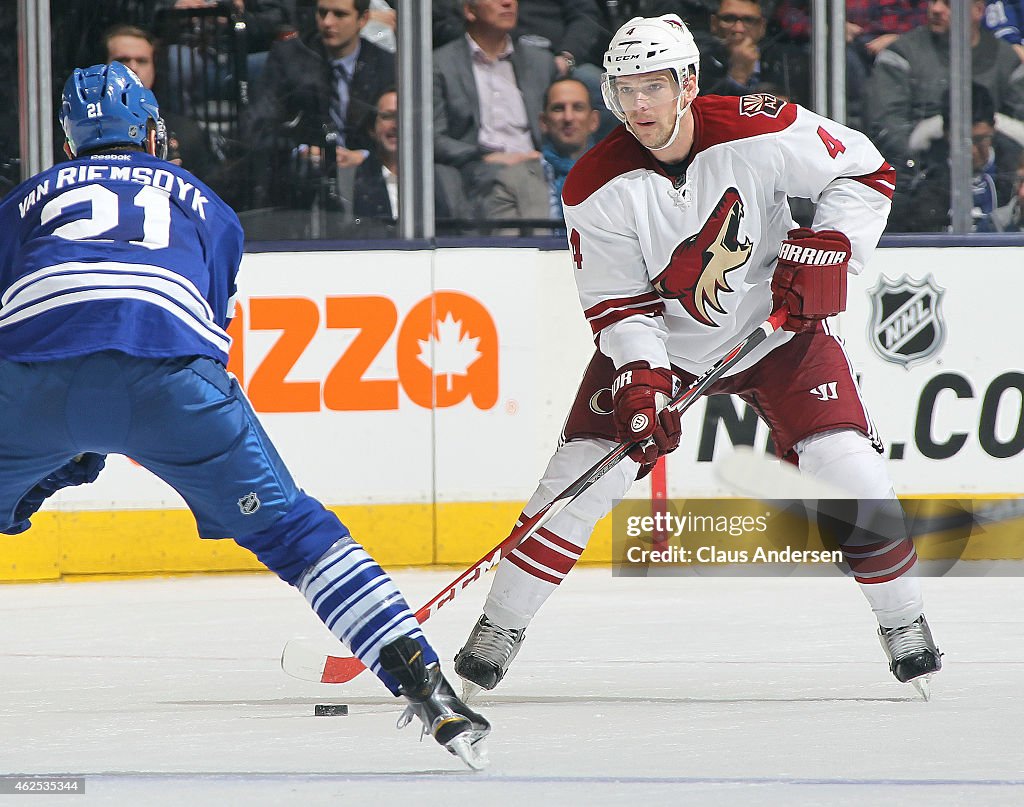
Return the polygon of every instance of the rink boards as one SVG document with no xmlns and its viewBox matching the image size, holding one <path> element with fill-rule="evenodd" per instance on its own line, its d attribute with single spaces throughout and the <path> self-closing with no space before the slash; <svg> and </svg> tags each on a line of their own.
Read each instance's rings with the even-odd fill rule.
<svg viewBox="0 0 1024 807">
<path fill-rule="evenodd" d="M 568 252 L 464 248 L 447 250 L 246 254 L 230 363 L 302 488 L 334 507 L 356 535 L 388 566 L 472 562 L 504 536 L 554 448 L 567 410 L 594 343 L 580 311 Z M 981 496 L 1024 493 L 1024 357 L 1012 312 L 1023 284 L 1017 247 L 880 249 L 862 277 L 851 279 L 849 306 L 840 327 L 872 417 L 885 442 L 897 491 L 903 495 Z M 177 493 L 124 457 L 112 457 L 97 483 L 59 494 L 23 536 L 5 538 L 0 579 L 53 579 L 61 576 L 253 569 L 259 564 L 231 541 L 200 541 Z M 732 495 L 712 473 L 712 464 L 739 443 L 764 448 L 768 431 L 740 401 L 721 397 L 688 413 L 682 444 L 667 464 L 669 497 Z M 594 563 L 610 560 L 610 529 L 603 523 L 583 558 Z M 641 483 L 631 495 L 649 497 L 649 487 Z"/>
</svg>

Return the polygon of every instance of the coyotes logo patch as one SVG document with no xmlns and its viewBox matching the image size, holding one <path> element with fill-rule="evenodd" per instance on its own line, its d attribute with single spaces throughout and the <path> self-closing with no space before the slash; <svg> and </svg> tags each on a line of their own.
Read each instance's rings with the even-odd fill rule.
<svg viewBox="0 0 1024 807">
<path fill-rule="evenodd" d="M 654 287 L 663 298 L 677 299 L 695 320 L 710 327 L 718 327 L 710 312 L 726 313 L 720 299 L 720 294 L 733 292 L 726 275 L 744 265 L 750 258 L 752 247 L 750 240 L 739 241 L 739 226 L 744 213 L 744 205 L 737 189 L 732 186 L 726 190 L 699 232 L 680 243 L 675 249 L 668 264 L 653 280 Z"/>
<path fill-rule="evenodd" d="M 756 115 L 763 115 L 776 119 L 787 102 L 769 94 L 760 93 L 741 96 L 739 100 L 739 111 L 741 115 L 752 117 Z"/>
</svg>

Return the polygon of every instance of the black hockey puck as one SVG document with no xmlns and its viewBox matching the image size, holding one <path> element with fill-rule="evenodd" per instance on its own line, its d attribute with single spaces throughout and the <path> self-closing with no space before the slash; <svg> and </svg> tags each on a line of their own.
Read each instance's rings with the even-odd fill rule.
<svg viewBox="0 0 1024 807">
<path fill-rule="evenodd" d="M 316 704 L 314 710 L 314 716 L 343 716 L 348 715 L 348 706 L 343 704 Z"/>
</svg>

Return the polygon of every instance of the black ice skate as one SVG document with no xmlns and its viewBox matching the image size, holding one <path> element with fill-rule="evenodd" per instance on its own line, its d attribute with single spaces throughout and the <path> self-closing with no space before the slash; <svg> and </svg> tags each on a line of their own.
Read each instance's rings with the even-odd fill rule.
<svg viewBox="0 0 1024 807">
<path fill-rule="evenodd" d="M 423 660 L 422 647 L 416 640 L 404 635 L 381 648 L 380 659 L 382 668 L 398 680 L 401 694 L 410 702 L 398 721 L 398 727 L 403 729 L 415 716 L 419 718 L 423 726 L 422 733 L 428 733 L 451 753 L 457 756 L 473 769 L 479 770 L 487 765 L 486 755 L 480 743 L 490 730 L 490 724 L 485 718 L 468 707 L 458 698 L 437 664 L 427 668 Z"/>
<path fill-rule="evenodd" d="M 941 669 L 941 653 L 936 646 L 924 614 L 907 626 L 879 629 L 879 639 L 890 663 L 890 670 L 900 682 L 912 684 L 926 701 L 930 698 L 930 679 L 933 674 Z"/>
<path fill-rule="evenodd" d="M 486 616 L 482 615 L 472 630 L 464 646 L 455 657 L 455 671 L 464 681 L 463 696 L 467 701 L 481 689 L 492 690 L 501 681 L 518 652 L 525 637 L 525 629 L 505 629 L 491 622 Z"/>
</svg>

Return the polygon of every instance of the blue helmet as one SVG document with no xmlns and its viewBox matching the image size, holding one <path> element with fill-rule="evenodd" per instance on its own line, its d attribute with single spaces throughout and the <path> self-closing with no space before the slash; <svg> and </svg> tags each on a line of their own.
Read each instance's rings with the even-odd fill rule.
<svg viewBox="0 0 1024 807">
<path fill-rule="evenodd" d="M 155 95 L 143 85 L 135 73 L 121 63 L 115 61 L 82 69 L 76 68 L 65 84 L 62 97 L 61 122 L 72 154 L 119 145 L 131 144 L 147 146 L 148 122 L 153 121 L 159 142 L 164 132 Z"/>
</svg>

